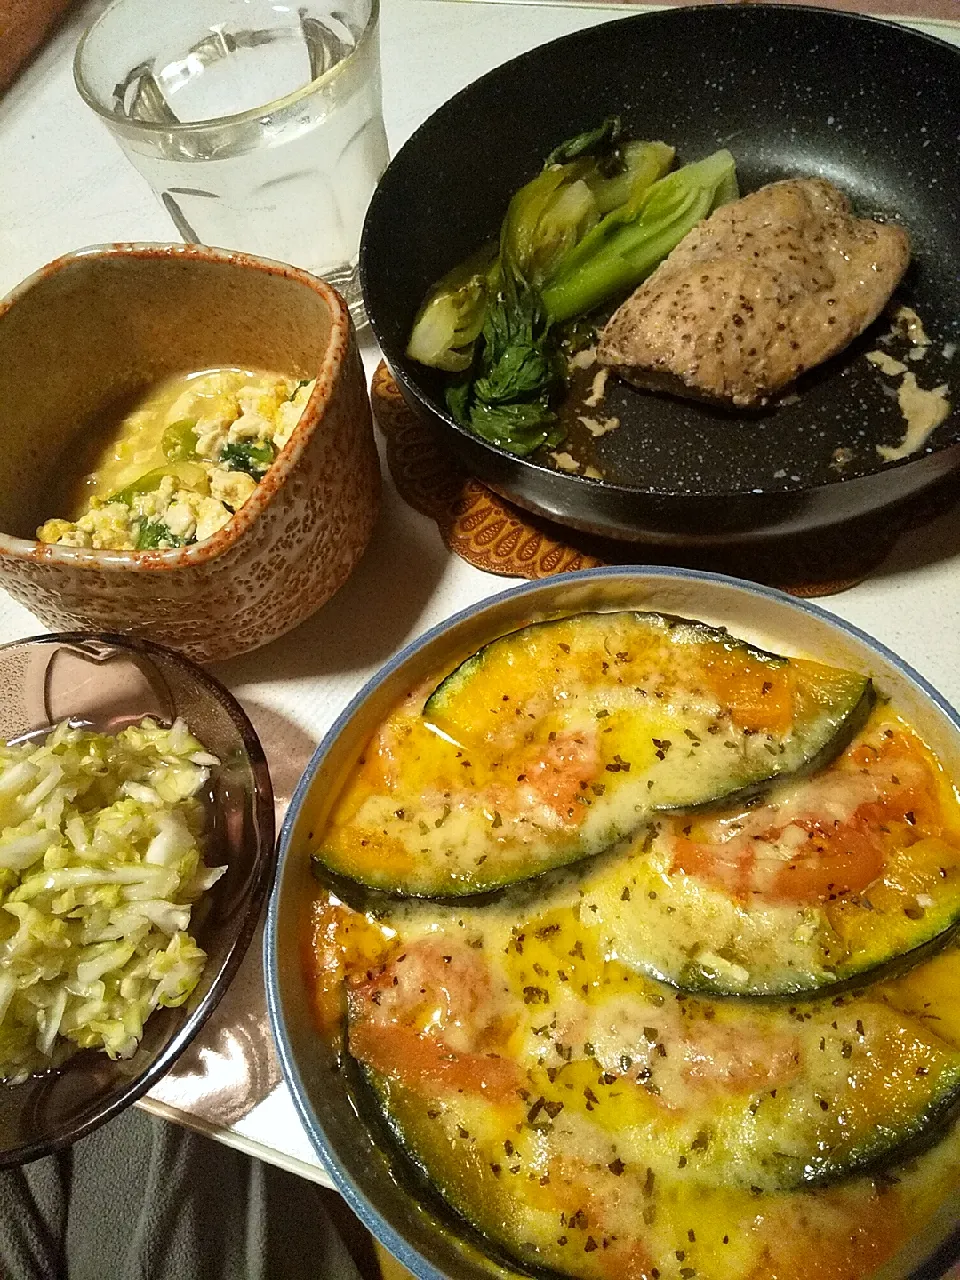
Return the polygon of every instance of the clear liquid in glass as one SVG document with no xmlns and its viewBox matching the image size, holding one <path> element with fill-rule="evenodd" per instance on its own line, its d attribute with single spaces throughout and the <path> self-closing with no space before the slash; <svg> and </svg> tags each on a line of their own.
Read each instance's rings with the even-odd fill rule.
<svg viewBox="0 0 960 1280">
<path fill-rule="evenodd" d="M 388 158 L 380 101 L 379 57 L 375 30 L 366 37 L 338 16 L 322 19 L 301 16 L 300 25 L 251 30 L 212 31 L 173 57 L 156 57 L 131 69 L 113 90 L 114 113 L 130 126 L 117 125 L 118 136 L 137 167 L 157 191 L 184 240 L 246 251 L 301 266 L 327 278 L 357 304 L 356 264 L 362 224 L 369 199 Z M 292 103 L 282 100 L 309 85 Z"/>
</svg>

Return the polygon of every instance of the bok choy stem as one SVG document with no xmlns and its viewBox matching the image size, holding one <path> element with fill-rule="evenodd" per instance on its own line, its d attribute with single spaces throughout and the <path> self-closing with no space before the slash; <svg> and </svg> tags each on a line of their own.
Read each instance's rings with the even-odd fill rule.
<svg viewBox="0 0 960 1280">
<path fill-rule="evenodd" d="M 738 194 L 733 157 L 725 150 L 668 174 L 675 152 L 663 142 L 621 142 L 619 120 L 613 117 L 594 130 L 567 141 L 550 153 L 542 172 L 513 195 L 502 223 L 498 251 L 487 245 L 437 283 L 420 309 L 406 353 L 420 362 L 462 376 L 446 392 L 447 405 L 458 423 L 500 447 L 521 456 L 563 438 L 553 406 L 565 385 L 566 372 L 558 326 L 589 313 L 608 300 L 636 288 L 702 218 Z"/>
<path fill-rule="evenodd" d="M 690 164 L 665 177 L 612 212 L 591 230 L 563 260 L 542 287 L 544 307 L 551 320 L 558 323 L 593 310 L 609 297 L 636 287 L 702 219 L 718 205 L 718 195 L 736 198 L 734 158 L 728 151 L 719 151 L 699 162 Z"/>
</svg>

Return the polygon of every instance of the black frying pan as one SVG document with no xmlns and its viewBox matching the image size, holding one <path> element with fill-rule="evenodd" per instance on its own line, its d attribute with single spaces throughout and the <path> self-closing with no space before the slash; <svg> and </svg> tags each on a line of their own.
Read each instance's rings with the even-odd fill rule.
<svg viewBox="0 0 960 1280">
<path fill-rule="evenodd" d="M 943 349 L 960 340 L 960 49 L 904 28 L 847 13 L 778 6 L 718 6 L 638 15 L 556 40 L 491 71 L 440 108 L 409 140 L 387 169 L 370 206 L 360 255 L 367 315 L 406 400 L 429 414 L 472 472 L 521 505 L 569 525 L 625 538 L 694 545 L 780 535 L 834 525 L 909 500 L 960 465 L 960 353 L 948 360 Z M 458 428 L 443 406 L 441 378 L 403 356 L 416 308 L 433 281 L 497 231 L 510 194 L 533 175 L 556 143 L 618 113 L 632 136 L 660 138 L 678 147 L 680 160 L 697 159 L 723 145 L 733 150 L 743 191 L 787 176 L 826 176 L 847 192 L 860 212 L 898 218 L 910 231 L 915 259 L 896 297 L 917 309 L 936 344 L 914 368 L 922 387 L 949 382 L 954 409 L 921 452 L 897 463 L 882 462 L 875 446 L 900 442 L 905 426 L 891 385 L 863 356 L 889 326 L 883 319 L 848 350 L 807 377 L 794 398 L 758 416 L 743 416 L 610 383 L 604 408 L 624 425 L 596 442 L 604 483 L 557 471 L 538 458 L 519 460 Z"/>
</svg>

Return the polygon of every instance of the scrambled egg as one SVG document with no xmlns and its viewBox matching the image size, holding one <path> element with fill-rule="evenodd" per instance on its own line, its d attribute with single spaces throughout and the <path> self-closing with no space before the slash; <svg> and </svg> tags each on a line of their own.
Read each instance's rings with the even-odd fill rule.
<svg viewBox="0 0 960 1280">
<path fill-rule="evenodd" d="M 206 540 L 224 526 L 255 491 L 258 483 L 293 433 L 316 383 L 266 375 L 252 377 L 240 370 L 219 370 L 177 381 L 185 388 L 173 399 L 168 392 L 122 421 L 108 461 L 87 479 L 92 494 L 77 519 L 50 518 L 37 531 L 38 541 L 64 546 L 116 550 L 168 549 Z"/>
</svg>

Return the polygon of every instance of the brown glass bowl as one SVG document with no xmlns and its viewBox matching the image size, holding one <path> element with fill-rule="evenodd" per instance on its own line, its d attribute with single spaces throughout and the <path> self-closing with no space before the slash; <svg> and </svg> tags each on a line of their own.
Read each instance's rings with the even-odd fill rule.
<svg viewBox="0 0 960 1280">
<path fill-rule="evenodd" d="M 212 773 L 206 797 L 209 815 L 203 860 L 210 866 L 227 865 L 227 871 L 193 908 L 190 931 L 208 958 L 196 988 L 182 1007 L 158 1009 L 148 1019 L 140 1046 L 130 1059 L 111 1061 L 102 1051 L 82 1050 L 61 1067 L 18 1084 L 0 1084 L 0 1167 L 27 1162 L 76 1141 L 141 1096 L 167 1071 L 213 1010 L 241 963 L 271 884 L 275 865 L 273 793 L 265 757 L 257 735 L 238 702 L 217 681 L 181 656 L 145 641 L 105 634 L 64 633 L 36 637 L 0 647 L 0 739 L 10 740 L 41 731 L 65 719 L 108 733 L 149 716 L 167 724 L 179 715 L 221 763 Z"/>
<path fill-rule="evenodd" d="M 123 244 L 82 249 L 48 264 L 0 302 L 0 402 L 3 406 L 4 467 L 0 476 L 0 584 L 51 629 L 132 633 L 175 649 L 202 663 L 221 660 L 267 643 L 295 626 L 324 604 L 346 580 L 369 541 L 379 506 L 380 475 L 366 382 L 345 300 L 325 282 L 291 266 L 201 245 Z M 49 505 L 84 438 L 163 378 L 219 366 L 260 369 L 317 382 L 297 426 L 248 501 L 211 538 L 185 547 L 150 551 L 112 551 L 43 544 L 34 539 L 38 524 L 62 514 Z"/>
</svg>

